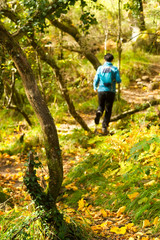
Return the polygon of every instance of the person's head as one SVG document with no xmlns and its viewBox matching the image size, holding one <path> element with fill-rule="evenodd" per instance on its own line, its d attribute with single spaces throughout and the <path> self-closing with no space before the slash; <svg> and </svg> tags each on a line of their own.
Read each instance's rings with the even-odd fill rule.
<svg viewBox="0 0 160 240">
<path fill-rule="evenodd" d="M 112 54 L 108 53 L 104 56 L 105 61 L 110 62 L 112 62 L 114 58 L 114 56 Z"/>
</svg>

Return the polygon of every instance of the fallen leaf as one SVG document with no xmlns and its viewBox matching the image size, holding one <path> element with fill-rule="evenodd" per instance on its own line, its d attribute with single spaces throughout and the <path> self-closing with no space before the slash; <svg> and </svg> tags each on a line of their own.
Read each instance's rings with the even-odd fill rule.
<svg viewBox="0 0 160 240">
<path fill-rule="evenodd" d="M 129 223 L 126 225 L 125 226 L 128 230 L 132 229 L 132 228 L 134 225 L 134 223 Z"/>
<path fill-rule="evenodd" d="M 110 232 L 113 232 L 117 234 L 125 234 L 126 232 L 126 227 L 120 227 L 122 228 L 114 227 L 110 229 Z"/>
<path fill-rule="evenodd" d="M 119 217 L 126 209 L 126 206 L 123 206 L 119 208 L 117 212 L 117 216 Z"/>
<path fill-rule="evenodd" d="M 146 219 L 143 221 L 143 223 L 142 227 L 144 228 L 150 226 L 150 221 Z"/>
<path fill-rule="evenodd" d="M 106 218 L 108 216 L 107 212 L 103 209 L 100 210 L 103 217 L 104 218 Z"/>
<path fill-rule="evenodd" d="M 71 222 L 71 220 L 69 216 L 66 216 L 65 219 L 66 222 L 69 223 Z"/>
<path fill-rule="evenodd" d="M 135 192 L 131 194 L 128 194 L 129 199 L 132 201 L 139 195 L 139 192 Z"/>
<path fill-rule="evenodd" d="M 78 210 L 82 210 L 84 208 L 85 204 L 85 202 L 83 198 L 79 200 L 78 203 Z"/>
<path fill-rule="evenodd" d="M 112 223 L 114 222 L 107 220 L 100 225 L 103 229 L 104 228 L 111 225 L 112 224 L 114 224 Z"/>
<path fill-rule="evenodd" d="M 156 217 L 153 222 L 153 225 L 157 225 L 159 220 L 159 217 Z"/>
<path fill-rule="evenodd" d="M 97 233 L 102 231 L 102 227 L 99 225 L 94 225 L 96 226 L 91 226 L 91 228 L 93 231 Z"/>
<path fill-rule="evenodd" d="M 65 188 L 69 190 L 71 189 L 75 191 L 79 189 L 74 185 L 76 184 L 72 183 L 65 186 Z"/>
</svg>

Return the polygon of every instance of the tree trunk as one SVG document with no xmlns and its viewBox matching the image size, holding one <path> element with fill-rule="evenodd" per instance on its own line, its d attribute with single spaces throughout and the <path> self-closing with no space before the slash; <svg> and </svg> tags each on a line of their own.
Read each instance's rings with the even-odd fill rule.
<svg viewBox="0 0 160 240">
<path fill-rule="evenodd" d="M 122 49 L 121 34 L 121 0 L 118 0 L 118 39 L 117 43 L 118 59 L 118 64 L 119 74 L 121 71 L 121 57 Z M 118 85 L 118 100 L 120 100 L 120 82 Z"/>
<path fill-rule="evenodd" d="M 25 55 L 19 45 L 12 37 L 6 29 L 0 23 L 0 44 L 4 46 L 13 60 L 17 68 L 22 79 L 23 85 L 25 89 L 27 97 L 35 112 L 39 120 L 44 136 L 45 147 L 46 151 L 48 168 L 49 172 L 49 182 L 48 186 L 47 191 L 45 190 L 39 185 L 37 176 L 36 175 L 34 159 L 33 153 L 30 153 L 28 168 L 24 180 L 25 185 L 35 203 L 38 208 L 44 210 L 39 212 L 41 219 L 44 224 L 48 223 L 52 234 L 49 239 L 59 240 L 60 239 L 81 240 L 83 238 L 81 234 L 80 229 L 75 229 L 75 225 L 68 224 L 64 221 L 63 216 L 58 210 L 56 206 L 56 200 L 59 194 L 60 189 L 62 184 L 63 176 L 63 167 L 60 148 L 59 141 L 56 128 L 52 117 L 46 104 L 41 95 L 36 83 L 34 75 Z"/>
<path fill-rule="evenodd" d="M 0 45 L 0 100 L 2 98 L 4 91 L 4 84 L 2 78 L 3 72 L 2 68 L 3 70 L 3 64 L 5 61 L 4 55 L 4 51 L 2 47 Z"/>
<path fill-rule="evenodd" d="M 23 52 L 18 44 L 0 23 L 0 43 L 5 47 L 9 54 L 12 58 L 17 68 L 22 79 L 23 85 L 25 89 L 27 97 L 35 112 L 38 118 L 41 125 L 42 131 L 43 129 L 46 151 L 48 168 L 49 172 L 49 185 L 47 195 L 51 197 L 53 206 L 54 206 L 61 187 L 62 182 L 63 178 L 63 168 L 62 164 L 61 153 L 59 143 L 57 132 L 53 119 L 49 111 L 45 102 L 42 97 L 38 88 L 31 68 Z"/>
<path fill-rule="evenodd" d="M 143 0 L 138 0 L 138 6 L 139 18 L 138 25 L 141 31 L 142 31 L 146 30 L 145 23 L 144 15 L 143 8 Z"/>
</svg>

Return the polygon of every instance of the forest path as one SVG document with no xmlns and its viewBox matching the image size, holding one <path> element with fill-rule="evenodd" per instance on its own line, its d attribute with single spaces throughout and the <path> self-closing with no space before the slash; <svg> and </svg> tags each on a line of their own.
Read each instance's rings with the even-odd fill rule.
<svg viewBox="0 0 160 240">
<path fill-rule="evenodd" d="M 140 79 L 136 79 L 139 81 L 134 81 L 129 85 L 128 89 L 122 89 L 121 93 L 121 97 L 129 103 L 138 104 L 140 104 L 151 101 L 152 100 L 159 100 L 160 98 L 160 64 L 150 64 L 149 66 L 150 70 L 151 68 L 152 76 L 148 77 L 149 76 L 142 76 L 142 78 Z"/>
<path fill-rule="evenodd" d="M 7 154 L 3 154 L 0 158 L 1 162 L 0 167 L 0 174 L 1 186 L 4 189 L 10 188 L 12 190 L 12 194 L 13 202 L 18 203 L 23 205 L 23 201 L 30 202 L 30 198 L 25 192 L 23 181 L 23 175 L 25 159 L 21 158 L 21 156 L 12 156 L 12 157 Z M 160 88 L 152 90 L 150 90 L 149 85 L 151 82 L 155 82 L 155 80 L 160 83 L 160 64 L 152 64 L 151 66 L 153 69 L 153 75 L 151 79 L 150 77 L 150 82 L 142 81 L 138 83 L 136 81 L 132 82 L 128 88 L 121 90 L 121 95 L 123 99 L 130 103 L 137 104 L 146 103 L 144 102 L 150 101 L 154 99 L 160 99 Z M 61 124 L 57 126 L 58 134 L 66 134 L 71 133 L 73 129 L 81 127 L 77 124 Z M 63 159 L 64 167 L 64 175 L 66 176 L 69 170 L 73 165 L 72 160 L 70 156 Z M 95 113 L 89 115 L 83 114 L 82 116 L 87 123 L 89 127 L 94 127 L 94 121 Z M 102 240 L 103 239 L 126 239 L 126 237 L 121 235 L 120 238 L 114 233 L 110 238 L 103 237 L 99 237 L 97 233 L 97 237 L 93 238 L 96 239 Z M 118 224 L 122 223 L 121 215 L 118 219 L 116 216 L 116 213 L 111 213 L 110 219 L 114 222 L 114 220 Z M 129 222 L 128 216 L 122 217 Z M 96 226 L 96 220 L 95 223 Z"/>
<path fill-rule="evenodd" d="M 155 64 L 157 63 L 152 64 L 152 62 L 149 66 L 151 69 L 153 74 L 149 81 L 142 80 L 138 82 L 134 81 L 126 88 L 121 90 L 121 97 L 128 102 L 134 104 L 132 105 L 148 102 L 154 99 L 160 99 L 160 87 L 156 89 L 151 90 L 150 88 L 150 84 L 157 82 L 160 84 L 160 64 Z M 23 181 L 19 179 L 22 177 L 18 175 L 20 170 L 24 164 L 25 159 L 21 159 L 21 157 L 15 156 L 11 157 L 7 154 L 5 154 L 1 156 L 0 157 L 1 162 L 0 167 L 0 179 L 4 183 L 5 187 L 9 184 L 7 183 L 13 182 L 14 187 L 15 186 L 19 186 L 19 184 Z M 58 134 L 60 134 L 64 135 L 72 132 L 74 129 L 81 128 L 81 126 L 75 122 L 76 123 L 70 124 L 58 124 L 57 126 Z M 86 122 L 90 128 L 94 127 L 94 123 L 95 113 L 91 114 L 81 114 L 82 117 Z M 64 170 L 66 174 L 70 168 L 71 167 L 67 165 L 67 161 L 64 161 Z"/>
<path fill-rule="evenodd" d="M 123 99 L 134 106 L 140 104 L 146 103 L 151 101 L 154 100 L 160 100 L 160 64 L 154 63 L 150 63 L 148 67 L 151 69 L 152 75 L 153 76 L 142 76 L 141 79 L 136 79 L 139 81 L 131 81 L 130 85 L 127 87 L 121 89 L 121 98 Z M 57 127 L 58 133 L 63 134 L 67 134 L 73 130 L 77 128 L 81 128 L 81 126 L 75 122 L 74 124 L 61 124 Z M 91 114 L 81 114 L 82 117 L 90 128 L 94 127 L 94 123 L 95 113 Z"/>
</svg>

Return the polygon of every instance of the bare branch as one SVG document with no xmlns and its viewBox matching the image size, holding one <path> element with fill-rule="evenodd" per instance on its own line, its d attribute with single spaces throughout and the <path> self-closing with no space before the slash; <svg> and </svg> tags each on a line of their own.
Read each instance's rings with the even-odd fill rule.
<svg viewBox="0 0 160 240">
<path fill-rule="evenodd" d="M 158 105 L 160 104 L 160 100 L 155 100 L 150 102 L 149 102 L 138 106 L 137 108 L 133 109 L 130 110 L 122 113 L 122 114 L 112 117 L 111 120 L 112 122 L 115 121 L 119 120 L 126 117 L 127 116 L 134 114 L 141 111 L 145 110 L 150 107 L 153 106 Z"/>
</svg>

